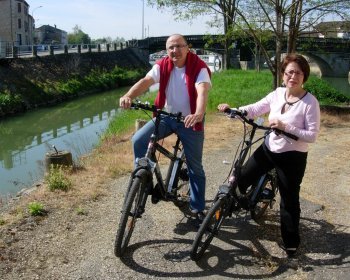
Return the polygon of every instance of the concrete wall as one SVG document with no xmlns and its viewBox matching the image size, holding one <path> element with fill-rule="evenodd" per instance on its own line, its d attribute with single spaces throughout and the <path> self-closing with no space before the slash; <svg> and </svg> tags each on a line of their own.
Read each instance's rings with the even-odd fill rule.
<svg viewBox="0 0 350 280">
<path fill-rule="evenodd" d="M 117 51 L 94 53 L 80 53 L 60 54 L 52 56 L 47 56 L 24 58 L 0 59 L 0 87 L 0 91 L 4 88 L 11 88 L 14 84 L 25 83 L 30 81 L 61 80 L 69 79 L 73 75 L 86 75 L 93 69 L 103 69 L 110 70 L 117 66 L 124 68 L 132 69 L 139 68 L 150 69 L 150 64 L 139 53 L 136 49 L 126 49 Z"/>
</svg>

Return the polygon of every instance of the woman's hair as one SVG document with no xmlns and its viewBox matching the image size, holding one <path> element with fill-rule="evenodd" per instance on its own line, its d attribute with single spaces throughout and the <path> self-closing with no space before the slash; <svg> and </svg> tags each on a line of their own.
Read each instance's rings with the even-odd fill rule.
<svg viewBox="0 0 350 280">
<path fill-rule="evenodd" d="M 304 75 L 303 81 L 304 83 L 307 81 L 310 74 L 310 67 L 308 62 L 302 55 L 296 54 L 287 54 L 284 58 L 282 62 L 281 69 L 281 71 L 283 74 L 288 64 L 294 62 L 298 64 L 302 71 Z"/>
</svg>

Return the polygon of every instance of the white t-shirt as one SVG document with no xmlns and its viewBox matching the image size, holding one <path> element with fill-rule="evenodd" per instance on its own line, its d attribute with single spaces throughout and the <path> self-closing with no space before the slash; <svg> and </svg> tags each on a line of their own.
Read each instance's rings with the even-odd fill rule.
<svg viewBox="0 0 350 280">
<path fill-rule="evenodd" d="M 182 112 L 182 115 L 185 116 L 191 114 L 189 96 L 186 83 L 185 73 L 186 67 L 178 68 L 179 67 L 174 67 L 170 75 L 169 81 L 165 91 L 166 99 L 165 110 L 169 112 L 174 113 Z M 211 82 L 209 74 L 206 68 L 202 68 L 197 78 L 195 83 L 196 85 L 205 82 L 209 83 L 211 86 Z M 159 83 L 160 79 L 160 66 L 156 63 L 152 68 L 147 74 L 148 76 L 152 77 L 155 83 Z"/>
</svg>

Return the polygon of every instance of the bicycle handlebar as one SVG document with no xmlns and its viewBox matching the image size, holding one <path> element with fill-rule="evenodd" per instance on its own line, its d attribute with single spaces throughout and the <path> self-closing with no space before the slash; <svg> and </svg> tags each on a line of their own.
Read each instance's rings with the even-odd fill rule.
<svg viewBox="0 0 350 280">
<path fill-rule="evenodd" d="M 158 115 L 164 115 L 169 116 L 176 119 L 176 120 L 180 122 L 184 120 L 184 117 L 183 117 L 181 112 L 177 113 L 170 113 L 157 108 L 155 105 L 151 105 L 147 102 L 141 103 L 143 102 L 137 101 L 139 102 L 132 102 L 131 107 L 132 108 L 137 110 L 140 109 L 149 111 L 154 113 Z"/>
<path fill-rule="evenodd" d="M 273 128 L 257 124 L 258 123 L 255 123 L 253 119 L 249 119 L 245 116 L 247 116 L 247 112 L 243 110 L 235 109 L 228 108 L 223 112 L 230 116 L 228 117 L 234 118 L 237 116 L 245 122 L 249 124 L 254 127 L 265 130 L 269 130 L 274 131 L 277 135 L 282 134 L 296 141 L 300 138 L 299 137 L 292 134 L 276 128 Z"/>
</svg>

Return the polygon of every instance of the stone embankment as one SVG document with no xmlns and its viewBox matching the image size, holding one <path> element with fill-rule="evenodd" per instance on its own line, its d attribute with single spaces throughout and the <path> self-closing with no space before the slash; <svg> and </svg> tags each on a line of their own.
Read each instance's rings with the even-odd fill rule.
<svg viewBox="0 0 350 280">
<path fill-rule="evenodd" d="M 57 82 L 64 82 L 74 77 L 84 77 L 93 71 L 110 72 L 116 67 L 128 70 L 137 69 L 149 69 L 149 64 L 147 59 L 136 49 L 129 48 L 121 50 L 108 52 L 103 52 L 61 54 L 26 58 L 0 59 L 0 100 L 7 98 L 13 100 L 15 95 L 26 101 L 16 108 L 12 103 L 4 101 L 5 105 L 15 107 L 8 113 L 17 113 L 34 107 L 43 106 L 61 101 L 62 98 L 53 98 L 60 93 L 50 95 L 49 100 L 42 101 L 45 99 L 37 97 L 44 94 L 45 85 L 48 86 Z M 85 93 L 95 92 L 100 89 L 91 88 Z M 5 115 L 9 112 L 3 112 L 0 109 L 0 117 Z M 111 84 L 110 87 L 118 87 L 117 81 L 115 84 Z M 38 98 L 38 102 L 32 100 Z"/>
</svg>

